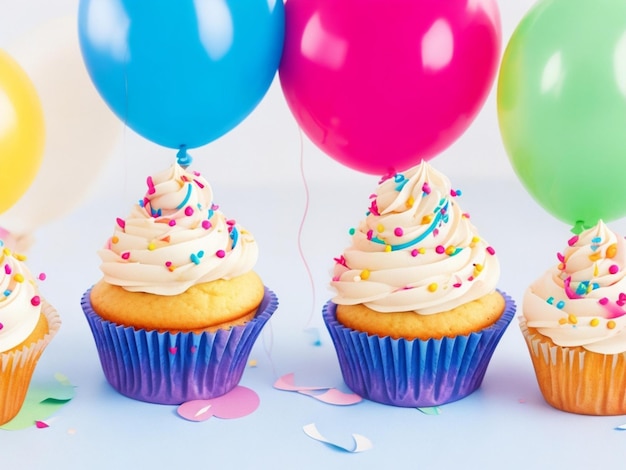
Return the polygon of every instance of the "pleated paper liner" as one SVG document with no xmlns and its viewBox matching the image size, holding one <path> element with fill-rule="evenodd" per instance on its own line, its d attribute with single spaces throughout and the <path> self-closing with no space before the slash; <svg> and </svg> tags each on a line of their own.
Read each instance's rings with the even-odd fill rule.
<svg viewBox="0 0 626 470">
<path fill-rule="evenodd" d="M 17 415 L 23 404 L 37 363 L 41 355 L 61 326 L 61 320 L 55 308 L 42 299 L 42 312 L 48 321 L 48 333 L 31 345 L 8 353 L 0 353 L 0 425 L 8 422 Z"/>
<path fill-rule="evenodd" d="M 555 408 L 563 411 L 580 414 L 601 416 L 626 414 L 626 353 L 606 355 L 588 351 L 581 347 L 561 347 L 554 344 L 551 339 L 528 327 L 523 316 L 520 320 L 520 328 L 525 339 L 532 361 L 540 390 L 546 402 Z"/>
<path fill-rule="evenodd" d="M 93 334 L 103 371 L 107 380 L 115 390 L 128 397 L 146 402 L 162 404 L 180 404 L 189 400 L 214 398 L 230 391 L 238 384 L 243 374 L 251 350 L 263 327 L 277 308 L 278 300 L 274 293 L 266 287 L 264 297 L 254 318 L 246 324 L 212 332 L 194 333 L 190 332 L 162 333 L 118 325 L 102 319 L 91 307 L 89 297 L 91 289 L 87 290 L 83 296 L 81 304 Z"/>
<path fill-rule="evenodd" d="M 323 307 L 323 317 L 335 346 L 344 381 L 351 390 L 364 398 L 384 404 L 405 407 L 428 407 L 440 405 L 461 399 L 475 391 L 481 384 L 491 357 L 506 328 L 515 314 L 516 306 L 510 297 L 503 293 L 506 302 L 505 311 L 497 322 L 484 330 L 468 335 L 449 338 L 422 340 L 393 339 L 389 337 L 380 337 L 344 327 L 336 320 L 336 305 L 330 301 Z"/>
</svg>

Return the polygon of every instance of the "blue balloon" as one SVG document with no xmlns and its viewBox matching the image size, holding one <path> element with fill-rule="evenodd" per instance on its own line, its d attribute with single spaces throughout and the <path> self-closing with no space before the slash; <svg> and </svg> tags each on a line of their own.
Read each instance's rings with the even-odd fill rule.
<svg viewBox="0 0 626 470">
<path fill-rule="evenodd" d="M 284 6 L 282 0 L 80 0 L 78 22 L 80 45 L 84 61 L 93 83 L 106 103 L 122 121 L 140 135 L 158 144 L 172 148 L 195 148 L 215 140 L 236 126 L 253 111 L 267 91 L 276 73 L 281 58 L 284 36 Z"/>
</svg>

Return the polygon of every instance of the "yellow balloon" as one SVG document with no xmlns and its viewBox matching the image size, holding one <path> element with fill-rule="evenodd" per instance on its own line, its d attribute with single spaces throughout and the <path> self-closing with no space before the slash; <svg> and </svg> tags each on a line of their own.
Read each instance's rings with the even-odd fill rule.
<svg viewBox="0 0 626 470">
<path fill-rule="evenodd" d="M 14 59 L 0 48 L 0 213 L 4 212 L 14 204 L 29 187 L 37 173 L 43 157 L 45 135 L 43 111 L 36 89 L 26 73 Z"/>
</svg>

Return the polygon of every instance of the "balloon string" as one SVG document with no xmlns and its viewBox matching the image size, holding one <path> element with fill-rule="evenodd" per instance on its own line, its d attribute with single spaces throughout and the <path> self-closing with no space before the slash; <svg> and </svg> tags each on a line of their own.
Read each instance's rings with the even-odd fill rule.
<svg viewBox="0 0 626 470">
<path fill-rule="evenodd" d="M 309 189 L 304 169 L 304 141 L 301 128 L 299 129 L 300 143 L 300 171 L 305 193 L 305 205 L 298 231 L 298 237 L 297 241 L 299 254 L 305 268 L 310 283 L 312 299 L 311 308 L 308 319 L 305 324 L 305 330 L 309 327 L 314 317 L 316 298 L 315 285 L 310 267 L 306 259 L 302 245 L 302 235 L 304 226 L 308 213 L 310 196 Z"/>
</svg>

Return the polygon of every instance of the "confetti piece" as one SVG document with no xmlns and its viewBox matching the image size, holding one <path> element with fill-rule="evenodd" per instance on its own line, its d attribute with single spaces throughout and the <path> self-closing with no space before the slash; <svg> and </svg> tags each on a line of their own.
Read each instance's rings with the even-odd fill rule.
<svg viewBox="0 0 626 470">
<path fill-rule="evenodd" d="M 311 438 L 329 446 L 335 449 L 350 453 L 357 453 L 366 451 L 371 449 L 373 446 L 372 442 L 367 437 L 357 434 L 352 434 L 354 445 L 352 449 L 340 445 L 329 440 L 322 435 L 318 430 L 314 422 L 304 426 L 303 427 L 303 431 Z"/>
<path fill-rule="evenodd" d="M 42 429 L 50 427 L 49 426 L 46 422 L 37 420 L 36 422 L 35 420 L 35 425 L 38 429 Z"/>
<path fill-rule="evenodd" d="M 290 373 L 281 377 L 274 383 L 274 387 L 279 390 L 296 392 L 313 398 L 327 404 L 342 406 L 352 405 L 362 401 L 362 397 L 353 393 L 345 393 L 335 388 L 323 386 L 319 387 L 303 386 L 295 386 L 295 373 Z"/>
<path fill-rule="evenodd" d="M 304 330 L 304 332 L 309 334 L 313 336 L 313 343 L 312 341 L 313 346 L 314 346 L 318 347 L 322 345 L 322 343 L 320 335 L 319 328 L 317 328 L 312 327 Z"/>
<path fill-rule="evenodd" d="M 253 359 L 248 362 L 248 366 L 252 368 L 257 367 L 257 360 Z"/>
<path fill-rule="evenodd" d="M 327 404 L 342 406 L 346 406 L 356 404 L 362 402 L 362 397 L 353 393 L 346 393 L 337 389 L 331 388 L 320 394 L 315 393 L 315 391 L 305 390 L 299 390 L 298 393 L 309 396 L 317 400 Z"/>
<path fill-rule="evenodd" d="M 617 426 L 613 429 L 620 431 L 626 431 L 626 424 L 622 424 L 622 425 Z"/>
<path fill-rule="evenodd" d="M 183 403 L 177 409 L 177 413 L 186 420 L 198 422 L 207 420 L 213 416 L 224 419 L 232 419 L 244 417 L 254 412 L 258 407 L 260 403 L 260 398 L 254 391 L 246 387 L 238 386 L 229 392 L 219 397 L 205 400 L 194 400 Z"/>
<path fill-rule="evenodd" d="M 417 410 L 427 415 L 440 415 L 441 411 L 439 407 L 435 406 L 431 407 L 418 407 Z"/>
</svg>

